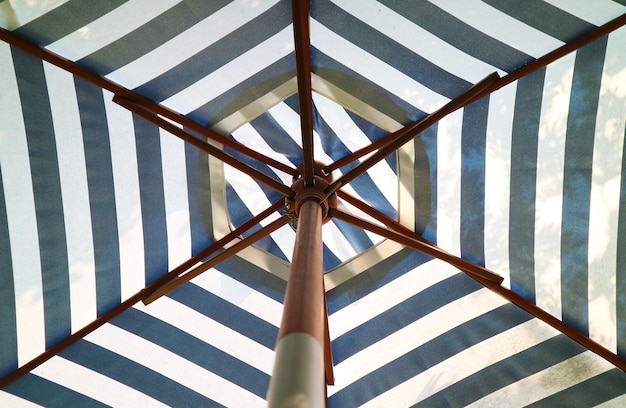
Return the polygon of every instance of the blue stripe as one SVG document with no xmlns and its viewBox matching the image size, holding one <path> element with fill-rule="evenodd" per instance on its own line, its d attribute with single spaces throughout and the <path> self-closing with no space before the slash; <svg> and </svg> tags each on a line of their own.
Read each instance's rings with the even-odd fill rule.
<svg viewBox="0 0 626 408">
<path fill-rule="evenodd" d="M 2 299 L 2 306 L 0 309 L 0 379 L 17 368 L 17 364 L 18 358 L 17 347 L 16 307 L 15 300 L 13 270 L 7 212 L 6 213 L 5 195 L 2 176 L 1 165 L 0 168 L 0 299 Z"/>
<path fill-rule="evenodd" d="M 256 74 L 248 78 L 237 85 L 232 87 L 227 91 L 188 114 L 187 116 L 196 121 L 209 127 L 214 125 L 253 102 L 257 101 L 259 98 L 272 92 L 278 87 L 295 77 L 295 73 L 294 54 L 292 53 L 282 58 Z"/>
<path fill-rule="evenodd" d="M 281 31 L 291 23 L 291 11 L 289 3 L 284 1 L 277 4 L 264 13 L 216 42 L 197 54 L 178 64 L 173 68 L 148 82 L 134 89 L 137 92 L 151 99 L 162 101 L 190 86 Z"/>
<path fill-rule="evenodd" d="M 286 281 L 260 268 L 237 256 L 234 256 L 218 265 L 216 269 L 228 276 L 261 293 L 269 297 L 278 302 L 283 303 L 286 286 Z"/>
<path fill-rule="evenodd" d="M 100 2 L 94 2 L 90 0 L 71 0 L 47 12 L 41 16 L 15 30 L 14 33 L 23 38 L 42 46 L 48 45 L 85 26 L 123 4 L 129 0 L 112 0 Z"/>
<path fill-rule="evenodd" d="M 420 135 L 420 137 L 415 139 L 414 146 L 414 153 L 415 157 L 414 166 L 414 191 L 413 195 L 415 214 L 415 220 L 414 229 L 416 233 L 421 235 L 432 242 L 436 242 L 437 216 L 437 141 L 438 125 L 435 125 Z"/>
<path fill-rule="evenodd" d="M 213 224 L 212 219 L 211 194 L 208 155 L 191 145 L 186 143 L 184 146 L 185 152 L 188 193 L 192 254 L 193 256 L 212 243 Z"/>
<path fill-rule="evenodd" d="M 354 123 L 368 138 L 371 142 L 381 139 L 390 133 L 386 131 L 373 124 L 366 119 L 348 110 L 345 110 L 348 115 Z M 384 159 L 396 175 L 397 171 L 396 155 L 391 155 Z"/>
<path fill-rule="evenodd" d="M 428 84 L 429 88 L 438 94 L 443 95 L 450 99 L 458 95 L 472 85 L 468 82 L 442 69 L 427 59 L 415 53 L 381 33 L 362 21 L 356 18 L 339 7 L 326 0 L 319 0 L 314 2 L 311 12 L 312 17 L 334 32 L 360 48 L 418 82 L 424 84 Z M 412 8 L 417 6 L 412 2 Z"/>
<path fill-rule="evenodd" d="M 179 406 L 183 400 L 189 406 L 206 406 L 213 402 L 205 397 L 173 380 L 154 371 L 142 365 L 85 340 L 81 340 L 70 348 L 62 352 L 61 357 L 115 380 L 170 406 Z"/>
<path fill-rule="evenodd" d="M 9 393 L 45 407 L 64 407 L 99 408 L 107 408 L 107 405 L 70 389 L 30 373 L 28 374 L 8 386 L 3 390 Z"/>
<path fill-rule="evenodd" d="M 533 58 L 516 49 L 509 46 L 492 37 L 488 36 L 471 26 L 465 23 L 434 5 L 426 2 L 421 2 L 417 5 L 412 0 L 380 0 L 380 2 L 434 35 L 463 52 L 502 70 L 509 72 L 533 60 Z"/>
<path fill-rule="evenodd" d="M 616 271 L 616 315 L 617 325 L 616 329 L 617 333 L 617 354 L 623 358 L 626 357 L 626 251 L 620 250 L 622 248 L 626 248 L 626 160 L 626 142 L 623 146 L 621 176 L 620 197 L 617 240 Z M 624 140 L 626 140 L 626 122 L 624 125 Z"/>
<path fill-rule="evenodd" d="M 405 248 L 375 264 L 371 265 L 369 269 L 353 277 L 327 292 L 328 312 L 332 314 L 358 300 L 406 273 L 426 262 L 430 261 L 432 258 L 412 250 Z"/>
<path fill-rule="evenodd" d="M 489 98 L 484 98 L 464 108 L 462 131 L 461 186 L 461 204 L 460 237 L 462 257 L 484 267 L 484 235 L 485 173 L 486 141 L 486 130 L 488 114 Z"/>
<path fill-rule="evenodd" d="M 509 246 L 511 289 L 531 302 L 535 303 L 534 255 L 536 182 L 537 174 L 537 157 L 539 126 L 545 72 L 544 68 L 519 80 L 517 86 L 514 115 L 512 126 L 510 180 Z"/>
<path fill-rule="evenodd" d="M 482 288 L 479 284 L 460 273 L 433 285 L 364 323 L 344 334 L 333 341 L 333 358 L 336 365 L 379 341 L 442 307 Z"/>
<path fill-rule="evenodd" d="M 464 350 L 529 320 L 530 316 L 516 307 L 509 304 L 493 310 L 452 329 L 432 340 L 418 347 L 371 373 L 364 376 L 329 398 L 329 406 L 358 406 L 411 378 L 421 373 Z"/>
<path fill-rule="evenodd" d="M 163 182 L 163 171 L 159 128 L 139 117 L 133 116 L 136 145 L 137 163 L 143 232 L 145 268 L 145 285 L 150 284 L 168 271 L 168 248 L 165 201 Z"/>
<path fill-rule="evenodd" d="M 612 399 L 626 394 L 626 374 L 620 370 L 616 368 L 593 377 L 555 394 L 527 406 L 534 408 L 551 408 L 559 406 L 564 407 L 588 407 L 597 406 Z"/>
<path fill-rule="evenodd" d="M 258 343 L 270 349 L 274 348 L 278 332 L 278 328 L 229 302 L 195 285 L 189 285 L 184 286 L 168 295 L 169 297 L 214 320 L 232 329 Z"/>
<path fill-rule="evenodd" d="M 103 97 L 101 89 L 75 77 L 76 89 L 82 128 L 90 203 L 96 279 L 97 311 L 99 316 L 118 304 L 121 298 L 120 277 L 120 261 L 116 211 L 110 145 Z"/>
<path fill-rule="evenodd" d="M 325 273 L 328 272 L 337 266 L 341 264 L 342 260 L 334 253 L 332 251 L 327 245 L 323 243 L 323 268 Z"/>
<path fill-rule="evenodd" d="M 488 4 L 517 20 L 534 28 L 552 37 L 564 42 L 569 42 L 576 38 L 581 34 L 590 31 L 595 26 L 570 14 L 559 8 L 541 0 L 527 0 L 523 2 L 513 2 L 505 0 L 483 0 Z"/>
<path fill-rule="evenodd" d="M 452 406 L 466 406 L 498 390 L 575 356 L 587 350 L 562 334 L 554 337 L 489 366 L 457 382 L 413 406 L 415 407 Z M 574 404 L 565 406 L 582 406 Z"/>
<path fill-rule="evenodd" d="M 259 396 L 264 398 L 269 384 L 269 376 L 255 368 L 241 361 L 205 342 L 181 330 L 162 321 L 135 309 L 130 310 L 111 321 L 114 325 L 137 335 L 176 354 L 185 359 Z"/>
<path fill-rule="evenodd" d="M 581 49 L 577 53 L 575 62 L 566 134 L 564 179 L 563 180 L 563 212 L 561 236 L 561 282 L 563 321 L 584 334 L 588 333 L 588 241 L 590 198 L 595 125 L 607 38 L 607 36 Z"/>
<path fill-rule="evenodd" d="M 373 242 L 363 229 L 359 228 L 336 219 L 331 220 L 350 244 L 352 248 L 355 252 L 360 253 L 364 251 L 373 246 Z"/>
<path fill-rule="evenodd" d="M 202 0 L 186 0 L 178 4 L 116 41 L 77 61 L 78 64 L 102 75 L 106 75 L 130 63 L 170 40 L 228 4 L 229 0 L 213 0 L 209 2 Z"/>
<path fill-rule="evenodd" d="M 370 106 L 385 114 L 400 123 L 406 124 L 419 119 L 427 114 L 412 105 L 362 76 L 356 72 L 326 55 L 314 47 L 311 47 L 311 51 L 312 71 L 330 83 L 336 86 Z"/>
<path fill-rule="evenodd" d="M 50 347 L 71 334 L 69 279 L 69 270 L 64 218 L 53 121 L 42 62 L 36 58 L 13 48 L 13 58 L 15 69 L 19 74 L 17 78 L 29 152 L 38 235 L 42 276 L 46 347 Z"/>
</svg>

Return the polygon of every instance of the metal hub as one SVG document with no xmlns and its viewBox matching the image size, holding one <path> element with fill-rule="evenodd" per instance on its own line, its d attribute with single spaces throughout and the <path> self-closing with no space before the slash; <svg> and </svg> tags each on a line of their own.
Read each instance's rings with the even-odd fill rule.
<svg viewBox="0 0 626 408">
<path fill-rule="evenodd" d="M 323 223 L 327 223 L 330 218 L 328 215 L 330 208 L 337 208 L 338 201 L 336 193 L 327 194 L 325 191 L 333 181 L 332 173 L 326 173 L 323 171 L 324 165 L 319 162 L 315 162 L 314 167 L 314 173 L 313 185 L 309 186 L 305 184 L 304 178 L 302 177 L 303 169 L 302 165 L 298 166 L 298 175 L 294 176 L 291 188 L 295 192 L 295 196 L 291 197 L 285 199 L 285 205 L 288 212 L 293 214 L 293 218 L 298 218 L 300 208 L 303 202 L 310 200 L 314 200 L 318 202 L 322 209 L 322 213 Z"/>
</svg>

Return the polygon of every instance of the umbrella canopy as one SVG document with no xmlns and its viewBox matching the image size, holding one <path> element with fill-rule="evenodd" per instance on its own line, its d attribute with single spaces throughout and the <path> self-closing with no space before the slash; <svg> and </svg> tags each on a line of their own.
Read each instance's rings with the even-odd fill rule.
<svg viewBox="0 0 626 408">
<path fill-rule="evenodd" d="M 140 0 L 93 2 L 78 0 L 20 1 L 0 0 L 0 241 L 0 406 L 264 406 L 271 375 L 297 221 L 284 200 L 293 196 L 293 179 L 313 177 L 313 171 L 332 174 L 336 182 L 324 191 L 337 194 L 338 204 L 323 227 L 323 266 L 335 384 L 328 387 L 328 406 L 623 406 L 626 399 L 626 305 L 624 138 L 626 134 L 626 27 L 625 1 L 503 1 L 314 0 L 294 7 L 284 0 Z"/>
</svg>

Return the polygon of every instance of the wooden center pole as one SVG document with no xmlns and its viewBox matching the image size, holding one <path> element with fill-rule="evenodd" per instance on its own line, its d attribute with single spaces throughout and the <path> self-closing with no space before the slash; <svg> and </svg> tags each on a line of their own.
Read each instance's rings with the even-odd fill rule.
<svg viewBox="0 0 626 408">
<path fill-rule="evenodd" d="M 299 209 L 299 217 L 293 256 L 286 291 L 282 320 L 277 342 L 274 368 L 267 396 L 268 407 L 324 407 L 326 403 L 325 398 L 326 386 L 324 364 L 324 301 L 322 247 L 322 209 L 317 199 L 303 201 Z"/>
</svg>

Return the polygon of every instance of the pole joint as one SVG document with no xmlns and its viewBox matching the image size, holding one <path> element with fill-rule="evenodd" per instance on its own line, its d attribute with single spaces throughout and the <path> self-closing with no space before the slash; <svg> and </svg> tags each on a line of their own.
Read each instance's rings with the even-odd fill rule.
<svg viewBox="0 0 626 408">
<path fill-rule="evenodd" d="M 313 184 L 310 186 L 306 184 L 306 180 L 303 176 L 303 167 L 302 165 L 297 168 L 299 173 L 293 177 L 293 183 L 291 187 L 295 194 L 291 197 L 285 198 L 285 209 L 287 213 L 292 219 L 291 226 L 295 229 L 302 204 L 306 201 L 312 200 L 317 202 L 322 207 L 322 222 L 325 223 L 329 221 L 329 208 L 337 208 L 338 202 L 336 191 L 326 192 L 327 188 L 331 185 L 333 178 L 332 174 L 322 171 L 325 166 L 320 163 L 316 162 L 314 168 Z"/>
</svg>

